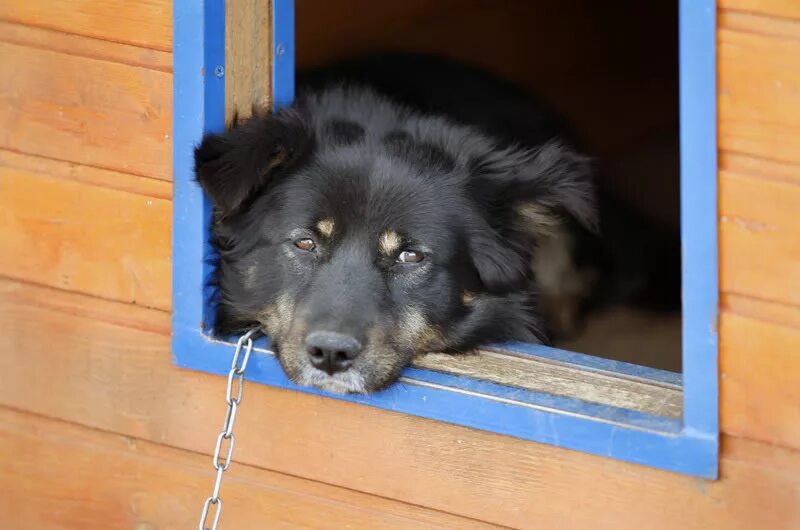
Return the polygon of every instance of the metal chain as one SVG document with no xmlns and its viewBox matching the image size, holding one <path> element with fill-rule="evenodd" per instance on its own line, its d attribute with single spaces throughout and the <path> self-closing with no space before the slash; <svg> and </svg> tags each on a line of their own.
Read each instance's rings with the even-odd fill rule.
<svg viewBox="0 0 800 530">
<path fill-rule="evenodd" d="M 213 466 L 216 471 L 216 477 L 212 494 L 205 500 L 197 530 L 216 530 L 221 516 L 223 504 L 219 494 L 222 476 L 225 471 L 230 467 L 235 441 L 233 431 L 237 410 L 241 402 L 244 382 L 244 375 L 253 347 L 253 336 L 257 333 L 257 329 L 252 329 L 243 335 L 237 342 L 227 380 L 226 399 L 228 407 L 223 426 L 217 437 L 213 458 Z M 210 510 L 214 505 L 213 521 L 211 527 L 206 526 Z M 219 459 L 227 443 L 224 460 Z M 240 362 L 240 357 L 244 346 L 244 355 Z M 234 397 L 234 387 L 236 387 L 235 398 Z"/>
</svg>

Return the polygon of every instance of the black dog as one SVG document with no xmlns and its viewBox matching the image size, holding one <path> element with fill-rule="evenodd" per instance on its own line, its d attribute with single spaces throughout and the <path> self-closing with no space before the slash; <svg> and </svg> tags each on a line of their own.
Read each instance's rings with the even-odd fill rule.
<svg viewBox="0 0 800 530">
<path fill-rule="evenodd" d="M 271 338 L 284 371 L 297 383 L 337 392 L 371 392 L 390 384 L 417 353 L 432 351 L 463 352 L 485 343 L 509 341 L 545 342 L 548 329 L 569 329 L 600 290 L 619 292 L 604 283 L 603 246 L 593 234 L 599 221 L 591 164 L 575 147 L 570 134 L 554 113 L 513 87 L 464 66 L 441 59 L 401 55 L 368 59 L 302 77 L 296 103 L 290 108 L 248 119 L 223 134 L 206 136 L 195 152 L 197 179 L 215 205 L 213 236 L 218 258 L 215 279 L 217 289 L 215 330 L 224 335 L 259 325 Z M 647 282 L 633 281 L 629 295 Z"/>
</svg>

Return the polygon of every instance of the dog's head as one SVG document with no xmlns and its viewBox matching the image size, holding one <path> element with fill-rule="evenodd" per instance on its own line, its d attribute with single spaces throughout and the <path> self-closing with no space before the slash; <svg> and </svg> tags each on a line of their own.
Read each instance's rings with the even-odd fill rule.
<svg viewBox="0 0 800 530">
<path fill-rule="evenodd" d="M 269 335 L 286 375 L 300 384 L 338 392 L 370 392 L 392 383 L 417 352 L 466 350 L 486 342 L 541 339 L 538 312 L 530 286 L 533 236 L 550 230 L 564 214 L 592 223 L 591 193 L 586 160 L 556 142 L 533 150 L 499 146 L 473 129 L 414 114 L 371 93 L 343 89 L 327 95 L 310 96 L 277 113 L 252 118 L 223 134 L 206 136 L 195 152 L 197 179 L 215 205 L 213 228 L 218 261 L 215 277 L 218 288 L 216 330 L 223 335 L 258 325 Z"/>
</svg>

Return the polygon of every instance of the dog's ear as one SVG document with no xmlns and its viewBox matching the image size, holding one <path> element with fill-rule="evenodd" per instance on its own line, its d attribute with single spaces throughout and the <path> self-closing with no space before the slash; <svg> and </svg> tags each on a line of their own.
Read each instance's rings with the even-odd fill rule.
<svg viewBox="0 0 800 530">
<path fill-rule="evenodd" d="M 526 287 L 530 272 L 534 241 L 540 236 L 551 233 L 570 216 L 591 230 L 595 230 L 597 221 L 590 160 L 560 143 L 551 142 L 535 150 L 528 151 L 515 148 L 502 149 L 474 158 L 470 168 L 471 176 L 470 187 L 471 195 L 482 207 L 487 225 L 469 236 L 472 259 L 482 283 L 491 292 L 511 291 Z"/>
<path fill-rule="evenodd" d="M 534 150 L 524 150 L 512 148 L 497 151 L 474 159 L 471 166 L 473 195 L 484 203 L 490 212 L 499 216 L 504 223 L 513 222 L 521 223 L 525 231 L 536 233 L 546 233 L 564 221 L 565 215 L 571 216 L 589 230 L 596 231 L 597 221 L 592 165 L 590 159 L 558 141 L 552 141 Z"/>
<path fill-rule="evenodd" d="M 235 125 L 223 134 L 206 134 L 194 153 L 196 178 L 213 203 L 224 215 L 233 212 L 255 192 L 271 182 L 281 174 L 298 166 L 309 154 L 313 146 L 313 135 L 300 114 L 295 110 L 288 108 L 277 113 L 257 116 Z"/>
<path fill-rule="evenodd" d="M 511 292 L 517 292 L 526 288 L 530 269 L 530 253 L 519 247 L 518 242 L 512 239 L 505 239 L 490 226 L 486 226 L 477 230 L 469 237 L 470 257 L 483 289 L 493 294 L 505 294 Z"/>
</svg>

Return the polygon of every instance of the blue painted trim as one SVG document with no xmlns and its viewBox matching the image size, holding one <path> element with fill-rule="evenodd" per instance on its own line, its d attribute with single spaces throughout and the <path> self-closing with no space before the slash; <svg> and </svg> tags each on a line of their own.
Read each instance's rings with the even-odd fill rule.
<svg viewBox="0 0 800 530">
<path fill-rule="evenodd" d="M 398 384 L 372 396 L 338 396 L 294 385 L 286 377 L 262 338 L 248 368 L 248 380 L 420 416 L 711 479 L 717 476 L 718 438 L 717 338 L 716 171 L 715 2 L 711 0 L 680 0 L 680 51 L 682 211 L 684 276 L 684 375 L 675 374 L 572 352 L 525 344 L 509 344 L 493 347 L 519 355 L 671 385 L 684 385 L 685 418 L 682 422 L 632 411 L 426 370 L 408 368 Z M 224 67 L 224 0 L 174 3 L 174 163 L 175 179 L 173 245 L 173 353 L 177 366 L 223 375 L 227 373 L 234 344 L 212 340 L 204 332 L 210 316 L 204 297 L 204 282 L 210 272 L 206 261 L 209 207 L 193 178 L 192 151 L 204 132 L 221 130 L 224 125 L 224 77 L 215 76 L 218 65 Z M 294 0 L 273 0 L 273 100 L 278 107 L 290 103 L 294 95 Z"/>
<path fill-rule="evenodd" d="M 576 411 L 565 411 L 567 399 L 557 396 L 538 396 L 534 393 L 424 370 L 407 369 L 400 382 L 381 392 L 368 396 L 342 396 L 295 385 L 287 379 L 274 356 L 264 351 L 265 344 L 262 340 L 252 354 L 247 373 L 247 380 L 269 385 L 429 418 L 474 428 L 683 473 L 712 478 L 716 474 L 715 454 L 716 446 L 707 439 L 687 436 L 680 430 L 680 424 L 642 414 L 637 418 L 629 411 L 575 402 Z M 227 374 L 233 343 L 212 343 L 196 329 L 194 334 L 184 336 L 183 349 L 175 355 L 178 366 L 221 375 Z M 598 409 L 606 408 L 610 414 L 619 413 L 618 418 L 598 418 Z M 551 400 L 540 403 L 539 397 Z"/>
<path fill-rule="evenodd" d="M 224 0 L 207 0 L 203 2 L 191 1 L 173 3 L 174 35 L 173 60 L 174 65 L 173 134 L 173 210 L 173 352 L 183 351 L 186 335 L 203 328 L 204 307 L 204 285 L 208 272 L 206 261 L 209 212 L 207 201 L 193 177 L 193 150 L 200 140 L 204 131 L 219 131 L 224 127 Z"/>
<path fill-rule="evenodd" d="M 291 104 L 295 95 L 295 11 L 294 0 L 273 0 L 272 5 L 273 51 L 273 84 L 272 88 L 274 108 L 279 108 Z"/>
<path fill-rule="evenodd" d="M 683 267 L 683 319 L 684 413 L 684 431 L 718 442 L 718 317 L 717 158 L 716 20 L 716 4 L 714 0 L 680 0 L 680 46 L 679 51 L 680 73 L 681 225 Z"/>
</svg>

